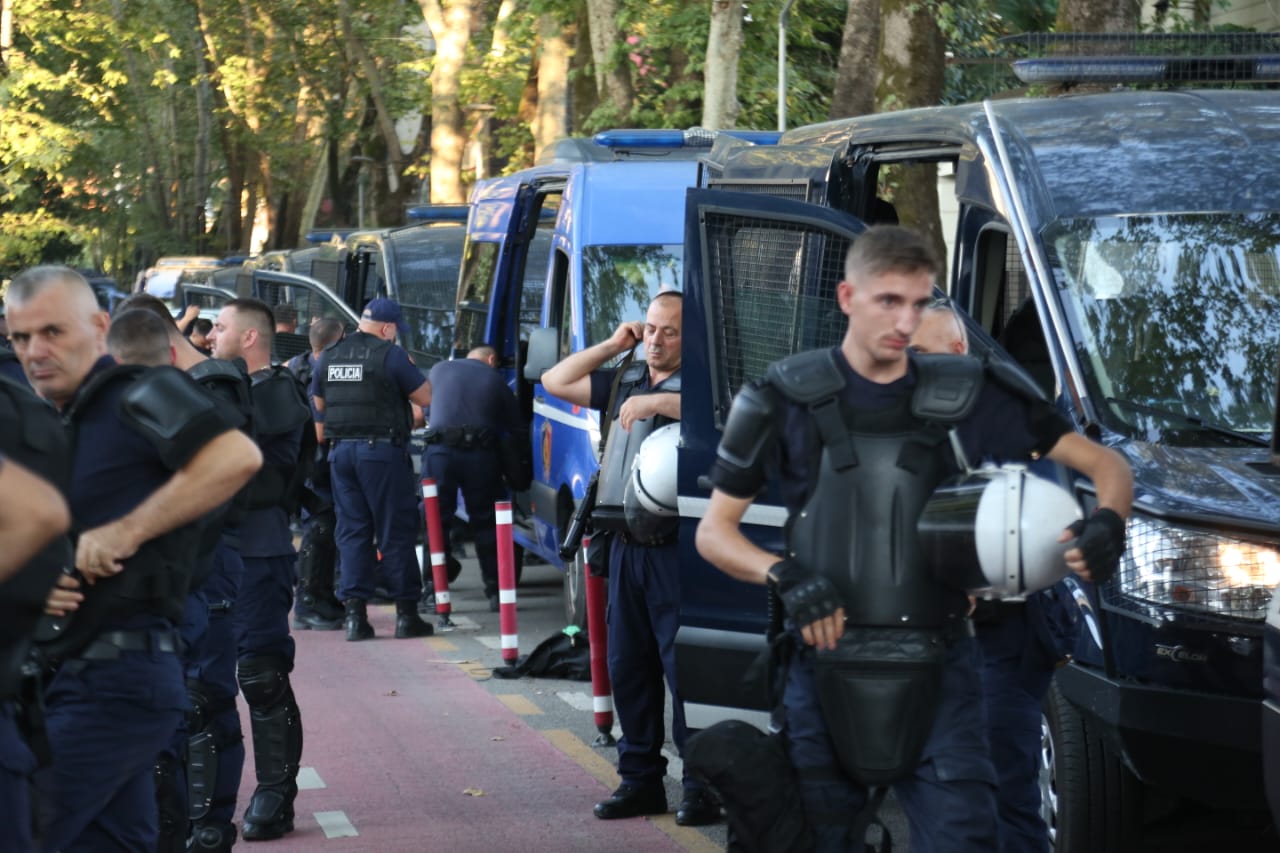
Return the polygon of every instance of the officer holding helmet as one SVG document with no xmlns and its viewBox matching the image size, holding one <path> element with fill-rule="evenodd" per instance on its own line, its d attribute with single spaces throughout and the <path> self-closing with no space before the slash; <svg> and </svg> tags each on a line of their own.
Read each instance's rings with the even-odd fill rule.
<svg viewBox="0 0 1280 853">
<path fill-rule="evenodd" d="M 989 758 L 974 643 L 965 588 L 945 582 L 925 562 L 916 532 L 917 521 L 935 488 L 960 469 L 952 434 L 968 459 L 1024 460 L 1041 453 L 1090 477 L 1097 492 L 1098 510 L 1062 535 L 1067 565 L 1085 579 L 1103 580 L 1114 571 L 1124 546 L 1124 520 L 1132 500 L 1132 474 L 1122 456 L 1077 434 L 1048 404 L 1020 393 L 1014 384 L 969 356 L 909 356 L 910 340 L 931 298 L 939 265 L 919 235 L 898 226 L 876 226 L 856 237 L 835 295 L 849 322 L 840 346 L 795 355 L 771 365 L 764 382 L 745 387 L 733 402 L 712 474 L 715 489 L 697 534 L 698 552 L 734 579 L 770 586 L 785 607 L 791 644 L 779 714 L 808 825 L 821 852 L 860 849 L 878 801 L 869 790 L 892 784 L 910 822 L 911 850 L 998 850 L 994 770 Z M 786 556 L 769 553 L 749 540 L 738 526 L 769 474 L 775 472 L 789 513 Z"/>
<path fill-rule="evenodd" d="M 195 383 L 176 369 L 117 366 L 103 351 L 108 320 L 83 277 L 66 267 L 37 267 L 18 274 L 9 287 L 9 320 L 16 351 L 35 390 L 62 412 L 74 436 L 69 504 L 79 535 L 75 551 L 75 575 L 63 575 L 48 600 L 47 611 L 52 617 L 72 616 L 64 626 L 37 626 L 40 651 L 57 669 L 46 691 L 46 725 L 53 764 L 44 791 L 53 815 L 43 842 L 45 849 L 154 849 L 158 835 L 152 764 L 181 721 L 187 700 L 175 626 L 180 618 L 198 540 L 200 518 L 230 498 L 262 464 L 257 449 Z"/>
<path fill-rule="evenodd" d="M 338 596 L 344 603 L 347 641 L 370 640 L 375 635 L 367 617 L 367 603 L 376 590 L 376 550 L 381 550 L 383 571 L 396 606 L 396 638 L 429 636 L 434 630 L 418 616 L 417 605 L 423 584 L 415 550 L 419 528 L 416 486 L 408 450 L 410 432 L 414 420 L 411 405 L 429 406 L 432 388 L 402 348 L 393 344 L 397 335 L 407 332 L 398 302 L 380 297 L 366 304 L 357 330 L 326 351 L 316 367 L 311 392 L 321 439 L 331 442 L 330 469 L 336 516 L 336 538 L 342 568 Z"/>
<path fill-rule="evenodd" d="M 654 524 L 624 525 L 608 536 L 608 663 L 615 709 L 623 732 L 618 744 L 620 785 L 613 795 L 595 806 L 596 817 L 607 820 L 666 812 L 664 740 L 665 678 L 672 695 L 672 741 L 682 755 L 687 732 L 682 701 L 676 683 L 674 640 L 678 625 L 680 594 L 677 518 L 667 517 Z M 650 431 L 680 420 L 679 378 L 681 362 L 682 294 L 671 291 L 661 293 L 650 302 L 644 322 L 624 322 L 608 340 L 565 358 L 541 377 L 546 391 L 570 402 L 600 410 L 605 424 L 612 419 L 601 471 L 601 484 L 614 477 L 625 484 L 632 459 L 610 452 L 633 431 Z M 686 778 L 676 820 L 680 825 L 702 825 L 719 819 L 719 809 L 696 780 Z M 646 362 L 615 369 L 601 369 L 604 364 L 644 342 Z M 597 531 L 606 524 L 599 505 L 592 522 Z M 626 515 L 624 494 L 621 515 Z"/>
</svg>

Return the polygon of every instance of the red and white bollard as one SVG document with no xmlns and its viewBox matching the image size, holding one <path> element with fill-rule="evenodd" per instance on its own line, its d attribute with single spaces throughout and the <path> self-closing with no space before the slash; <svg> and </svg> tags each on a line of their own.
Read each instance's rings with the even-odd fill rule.
<svg viewBox="0 0 1280 853">
<path fill-rule="evenodd" d="M 503 660 L 509 665 L 514 665 L 518 657 L 515 564 L 512 526 L 513 520 L 512 505 L 510 501 L 497 501 L 495 505 L 498 570 L 501 652 Z"/>
<path fill-rule="evenodd" d="M 583 564 L 594 719 L 598 734 L 593 742 L 594 746 L 612 746 L 617 743 L 611 732 L 614 720 L 610 678 L 607 663 L 607 629 L 605 619 L 607 590 L 605 578 L 593 575 L 587 562 L 591 537 L 583 537 L 582 546 Z"/>
<path fill-rule="evenodd" d="M 435 612 L 440 617 L 439 625 L 443 630 L 455 627 L 450 618 L 451 608 L 443 530 L 439 512 L 438 489 L 434 479 L 424 478 L 421 482 L 423 505 L 427 534 L 427 540 L 435 598 Z"/>
</svg>

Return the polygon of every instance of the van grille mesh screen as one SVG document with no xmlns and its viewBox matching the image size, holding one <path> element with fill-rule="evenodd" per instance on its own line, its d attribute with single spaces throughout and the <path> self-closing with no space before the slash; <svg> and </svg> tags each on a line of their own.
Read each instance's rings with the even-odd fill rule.
<svg viewBox="0 0 1280 853">
<path fill-rule="evenodd" d="M 722 425 L 734 394 L 748 381 L 762 376 L 770 363 L 800 350 L 834 345 L 842 338 L 847 322 L 835 300 L 835 288 L 842 276 L 844 259 L 850 240 L 799 222 L 789 223 L 705 210 L 703 220 L 705 239 L 711 354 L 716 379 L 715 402 L 717 425 Z"/>
</svg>

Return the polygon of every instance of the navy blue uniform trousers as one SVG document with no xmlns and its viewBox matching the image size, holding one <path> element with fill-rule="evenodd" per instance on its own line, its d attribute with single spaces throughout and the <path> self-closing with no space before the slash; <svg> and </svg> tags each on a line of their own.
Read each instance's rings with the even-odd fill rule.
<svg viewBox="0 0 1280 853">
<path fill-rule="evenodd" d="M 678 547 L 676 543 L 655 547 L 626 544 L 616 535 L 610 545 L 608 604 L 608 667 L 613 690 L 613 706 L 623 733 L 618 742 L 618 772 L 624 784 L 661 784 L 668 763 L 661 753 L 664 740 L 665 697 L 664 680 L 672 696 L 672 742 L 682 757 L 688 733 L 682 703 L 676 682 L 675 639 L 679 624 L 680 585 Z M 692 791 L 700 786 L 691 779 L 684 779 L 685 788 Z"/>
<path fill-rule="evenodd" d="M 995 775 L 988 753 L 985 716 L 978 673 L 979 655 L 974 639 L 961 639 L 950 646 L 944 670 L 940 707 L 914 775 L 892 786 L 908 818 L 912 853 L 990 853 L 997 850 Z M 784 690 L 785 732 L 791 763 L 797 769 L 806 816 L 815 832 L 817 853 L 843 853 L 863 848 L 860 840 L 848 838 L 849 827 L 867 801 L 867 788 L 852 781 L 840 768 L 816 692 L 812 648 L 806 647 L 792 658 Z"/>
<path fill-rule="evenodd" d="M 36 767 L 36 759 L 19 730 L 15 718 L 15 708 L 11 702 L 0 702 L 0 851 L 25 851 L 33 849 L 32 830 L 32 804 L 30 796 L 30 786 Z"/>
<path fill-rule="evenodd" d="M 503 482 L 501 465 L 496 451 L 492 449 L 459 449 L 436 444 L 427 447 L 423 455 L 423 469 L 437 484 L 440 514 L 445 540 L 444 553 L 450 553 L 448 521 L 455 515 L 459 488 L 462 493 L 480 567 L 486 596 L 498 594 L 495 502 L 506 499 L 507 493 Z"/>
<path fill-rule="evenodd" d="M 262 655 L 276 656 L 287 663 L 286 672 L 291 671 L 295 655 L 295 642 L 290 633 L 289 621 L 296 578 L 296 554 L 267 557 L 242 557 L 244 569 L 241 585 L 232 614 L 232 622 L 237 642 L 239 658 Z"/>
<path fill-rule="evenodd" d="M 53 756 L 52 766 L 42 784 L 41 795 L 53 809 L 44 844 L 49 851 L 97 853 L 108 850 L 153 851 L 159 831 L 153 765 L 181 723 L 187 703 L 181 660 L 175 652 L 121 651 L 119 659 L 99 661 L 71 660 L 63 664 L 46 690 L 47 730 Z"/>
<path fill-rule="evenodd" d="M 377 580 L 377 550 L 382 553 L 382 576 L 393 599 L 397 601 L 417 601 L 421 594 L 422 582 L 416 549 L 419 528 L 417 493 L 407 449 L 386 441 L 342 440 L 335 445 L 330 455 L 332 484 L 336 516 L 336 541 L 341 563 L 341 575 L 338 592 L 339 600 L 373 598 Z"/>
</svg>

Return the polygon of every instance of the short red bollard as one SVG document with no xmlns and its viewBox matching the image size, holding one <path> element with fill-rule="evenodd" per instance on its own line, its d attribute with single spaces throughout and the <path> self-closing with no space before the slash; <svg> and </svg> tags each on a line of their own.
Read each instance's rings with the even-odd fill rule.
<svg viewBox="0 0 1280 853">
<path fill-rule="evenodd" d="M 513 521 L 512 505 L 510 501 L 498 501 L 495 505 L 500 616 L 501 656 L 507 664 L 514 665 L 518 657 L 515 567 L 512 525 Z"/>
<path fill-rule="evenodd" d="M 421 483 L 424 513 L 427 533 L 427 541 L 434 591 L 436 614 L 440 617 L 439 624 L 441 628 L 451 628 L 455 627 L 450 618 L 451 608 L 443 531 L 439 512 L 438 489 L 434 479 L 424 478 Z"/>
<path fill-rule="evenodd" d="M 589 552 L 590 537 L 584 537 L 582 547 L 589 648 L 594 719 L 598 734 L 592 744 L 596 746 L 612 746 L 617 743 L 612 734 L 614 718 L 610 679 L 607 664 L 607 628 L 605 620 L 607 590 L 605 578 L 593 576 L 586 562 L 586 556 Z"/>
</svg>

